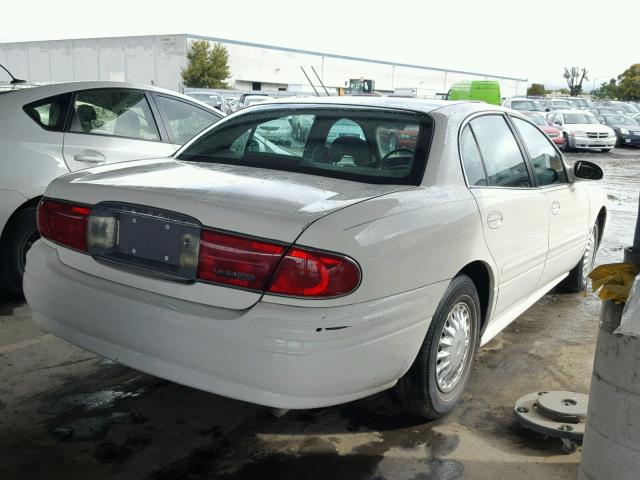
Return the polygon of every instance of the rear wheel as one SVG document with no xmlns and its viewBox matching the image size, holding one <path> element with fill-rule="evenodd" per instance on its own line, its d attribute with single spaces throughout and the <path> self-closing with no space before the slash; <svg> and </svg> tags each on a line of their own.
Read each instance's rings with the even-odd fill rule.
<svg viewBox="0 0 640 480">
<path fill-rule="evenodd" d="M 40 238 L 37 228 L 36 221 L 36 207 L 30 207 L 16 212 L 7 227 L 8 229 L 3 240 L 0 256 L 0 262 L 6 285 L 9 289 L 18 294 L 22 294 L 22 283 L 26 259 L 26 254 L 36 240 Z"/>
<path fill-rule="evenodd" d="M 598 246 L 599 230 L 596 223 L 592 228 L 586 245 L 584 254 L 579 263 L 571 270 L 569 274 L 558 286 L 559 290 L 564 292 L 573 293 L 584 291 L 588 285 L 588 276 L 594 267 Z"/>
<path fill-rule="evenodd" d="M 426 336 L 417 357 L 409 370 L 399 381 L 395 389 L 396 397 L 404 410 L 427 419 L 439 418 L 451 412 L 459 402 L 468 381 L 472 363 L 478 350 L 480 322 L 480 303 L 476 288 L 472 280 L 464 274 L 453 279 L 437 308 Z"/>
</svg>

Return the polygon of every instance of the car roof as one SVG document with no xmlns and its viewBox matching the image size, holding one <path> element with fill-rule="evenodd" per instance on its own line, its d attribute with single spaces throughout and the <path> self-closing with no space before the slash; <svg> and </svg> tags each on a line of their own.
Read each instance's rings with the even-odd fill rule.
<svg viewBox="0 0 640 480">
<path fill-rule="evenodd" d="M 75 81 L 73 82 L 65 82 L 34 86 L 31 88 L 17 89 L 10 92 L 6 92 L 5 95 L 11 95 L 12 98 L 19 96 L 25 102 L 33 101 L 55 95 L 83 90 L 112 88 L 137 89 L 166 94 L 175 97 L 181 98 L 190 102 L 196 103 L 200 106 L 215 113 L 224 115 L 224 113 L 197 99 L 174 91 L 140 83 L 128 82 L 104 81 Z"/>
<path fill-rule="evenodd" d="M 556 110 L 549 113 L 576 114 L 589 114 L 593 115 L 591 112 L 583 110 L 575 109 L 563 109 L 561 110 Z"/>
<path fill-rule="evenodd" d="M 468 112 L 487 110 L 512 112 L 511 109 L 476 101 L 456 101 L 412 98 L 398 97 L 368 96 L 336 96 L 314 97 L 307 97 L 285 98 L 261 103 L 260 106 L 273 105 L 326 105 L 347 106 L 360 107 L 358 106 L 383 108 L 409 111 L 427 113 L 444 108 L 456 108 L 470 111 Z"/>
</svg>

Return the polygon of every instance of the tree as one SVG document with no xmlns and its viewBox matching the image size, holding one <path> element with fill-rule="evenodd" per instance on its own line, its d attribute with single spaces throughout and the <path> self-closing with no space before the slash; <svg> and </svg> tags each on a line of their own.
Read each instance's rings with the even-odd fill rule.
<svg viewBox="0 0 640 480">
<path fill-rule="evenodd" d="M 608 83 L 602 83 L 599 88 L 595 89 L 591 92 L 592 96 L 598 99 L 614 99 L 619 97 L 618 86 L 616 83 L 616 79 L 612 78 Z"/>
<path fill-rule="evenodd" d="M 546 93 L 544 85 L 542 84 L 533 83 L 527 90 L 527 96 L 544 96 Z"/>
<path fill-rule="evenodd" d="M 211 47 L 208 41 L 204 40 L 197 40 L 192 43 L 190 52 L 187 54 L 188 66 L 181 73 L 185 86 L 199 88 L 220 88 L 225 89 L 229 87 L 225 80 L 230 77 L 230 73 L 228 63 L 229 55 L 227 49 L 222 45 L 218 43 Z"/>
<path fill-rule="evenodd" d="M 586 68 L 573 67 L 569 68 L 565 67 L 564 77 L 566 80 L 569 88 L 569 92 L 571 96 L 575 96 L 579 95 L 582 91 L 582 84 L 584 80 L 588 80 Z"/>
<path fill-rule="evenodd" d="M 636 101 L 640 100 L 640 64 L 633 64 L 618 77 L 618 95 L 621 100 L 629 100 Z"/>
</svg>

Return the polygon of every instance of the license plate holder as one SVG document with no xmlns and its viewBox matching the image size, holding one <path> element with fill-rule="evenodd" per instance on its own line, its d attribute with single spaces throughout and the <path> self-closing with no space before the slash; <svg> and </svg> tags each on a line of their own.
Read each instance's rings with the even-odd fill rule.
<svg viewBox="0 0 640 480">
<path fill-rule="evenodd" d="M 175 277 L 179 280 L 192 280 L 196 279 L 199 246 L 200 226 L 189 217 L 140 207 L 115 207 L 110 205 L 106 208 L 102 205 L 93 211 L 98 215 L 114 216 L 117 220 L 117 241 L 114 248 L 90 251 L 94 257 L 130 266 L 137 270 L 142 270 Z"/>
</svg>

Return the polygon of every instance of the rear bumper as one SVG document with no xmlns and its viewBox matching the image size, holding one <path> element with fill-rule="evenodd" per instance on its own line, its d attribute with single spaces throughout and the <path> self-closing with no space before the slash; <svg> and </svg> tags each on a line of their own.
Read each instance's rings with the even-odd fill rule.
<svg viewBox="0 0 640 480">
<path fill-rule="evenodd" d="M 448 282 L 443 282 L 379 300 L 340 307 L 313 307 L 305 308 L 259 302 L 247 310 L 224 309 L 181 300 L 129 287 L 80 272 L 60 262 L 57 250 L 40 240 L 29 252 L 24 284 L 26 297 L 33 311 L 32 318 L 38 325 L 77 345 L 130 367 L 189 386 L 249 402 L 281 408 L 312 408 L 342 403 L 366 396 L 390 387 L 407 371 L 418 352 L 436 306 Z"/>
</svg>

